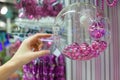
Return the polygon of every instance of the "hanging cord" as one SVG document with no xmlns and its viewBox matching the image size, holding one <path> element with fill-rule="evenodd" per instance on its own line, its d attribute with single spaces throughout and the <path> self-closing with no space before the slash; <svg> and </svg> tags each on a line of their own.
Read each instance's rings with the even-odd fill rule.
<svg viewBox="0 0 120 80">
<path fill-rule="evenodd" d="M 95 5 L 98 6 L 99 6 L 99 0 L 96 0 Z"/>
<path fill-rule="evenodd" d="M 97 9 L 96 10 L 96 18 L 98 21 L 100 17 L 101 19 L 104 15 L 104 0 L 95 0 L 95 5 Z M 100 3 L 102 4 L 99 4 Z"/>
<path fill-rule="evenodd" d="M 104 0 L 100 0 L 101 2 L 101 5 L 99 6 L 99 0 L 97 0 L 96 0 L 95 5 L 98 7 L 101 7 L 98 9 L 104 10 Z"/>
<path fill-rule="evenodd" d="M 104 0 L 102 0 L 101 4 L 102 2 L 101 7 L 101 8 L 104 12 Z"/>
</svg>

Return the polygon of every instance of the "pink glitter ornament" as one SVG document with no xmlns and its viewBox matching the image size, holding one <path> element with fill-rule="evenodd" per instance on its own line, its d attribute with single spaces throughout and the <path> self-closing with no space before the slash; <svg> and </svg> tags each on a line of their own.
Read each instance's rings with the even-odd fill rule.
<svg viewBox="0 0 120 80">
<path fill-rule="evenodd" d="M 80 53 L 82 57 L 85 56 L 89 55 L 90 52 L 91 54 L 91 47 L 90 49 L 89 44 L 85 43 L 83 43 L 82 45 L 81 43 L 79 50 L 80 48 Z"/>
<path fill-rule="evenodd" d="M 46 17 L 49 16 L 54 17 L 58 15 L 58 14 L 62 9 L 62 4 L 60 3 L 56 0 L 51 0 L 53 1 L 49 0 L 43 0 L 42 7 L 40 4 L 39 6 L 39 1 L 35 0 L 22 0 L 18 1 L 16 5 L 18 9 L 24 8 L 22 9 L 25 11 L 24 14 L 28 19 L 31 19 L 30 15 L 31 16 L 32 14 L 32 18 L 38 19 L 42 17 Z M 22 18 L 21 15 L 20 17 Z M 54 4 L 56 5 L 53 5 Z"/>
<path fill-rule="evenodd" d="M 94 42 L 93 40 L 92 45 L 88 46 L 90 45 L 86 43 L 82 43 L 80 46 L 78 43 L 74 43 L 68 46 L 63 50 L 63 54 L 68 57 L 74 60 L 88 60 L 94 57 L 96 57 L 100 55 L 100 53 L 104 51 L 107 47 L 107 43 L 105 41 L 101 41 L 97 40 L 95 41 Z"/>
<path fill-rule="evenodd" d="M 97 50 L 91 48 L 92 52 L 92 56 L 91 54 L 90 58 L 97 57 L 100 55 L 100 52 Z"/>
<path fill-rule="evenodd" d="M 97 50 L 99 50 L 100 46 L 100 41 L 99 40 L 95 40 L 94 42 L 93 40 L 91 47 L 92 45 L 92 49 Z"/>
<path fill-rule="evenodd" d="M 102 52 L 107 48 L 107 43 L 105 41 L 95 40 L 96 41 L 93 41 L 91 46 L 93 47 L 91 48 L 97 51 Z"/>
<path fill-rule="evenodd" d="M 91 37 L 98 39 L 98 38 L 102 38 L 105 34 L 105 28 L 103 23 L 95 22 L 89 27 L 89 32 Z"/>
<path fill-rule="evenodd" d="M 107 47 L 107 42 L 105 41 L 100 41 L 100 46 L 99 51 L 101 52 L 105 51 L 105 50 Z"/>
<path fill-rule="evenodd" d="M 75 43 L 72 44 L 68 46 L 63 50 L 63 54 L 70 58 L 75 59 L 75 60 L 78 59 L 79 55 L 80 55 L 79 50 L 79 44 Z"/>
</svg>

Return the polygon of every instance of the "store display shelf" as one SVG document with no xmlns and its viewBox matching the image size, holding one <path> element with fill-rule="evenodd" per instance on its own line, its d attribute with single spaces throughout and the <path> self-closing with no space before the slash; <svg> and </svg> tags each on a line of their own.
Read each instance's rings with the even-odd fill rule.
<svg viewBox="0 0 120 80">
<path fill-rule="evenodd" d="M 44 27 L 52 28 L 54 24 L 55 18 L 53 17 L 45 17 L 44 19 L 44 17 L 38 20 L 36 19 L 30 19 L 16 18 L 15 20 L 15 24 L 20 27 L 25 28 L 29 28 L 33 29 L 37 28 Z"/>
</svg>

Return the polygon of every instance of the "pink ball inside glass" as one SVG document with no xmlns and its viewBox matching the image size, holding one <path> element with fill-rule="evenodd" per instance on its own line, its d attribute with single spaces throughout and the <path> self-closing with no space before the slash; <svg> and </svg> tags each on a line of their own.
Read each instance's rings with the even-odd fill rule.
<svg viewBox="0 0 120 80">
<path fill-rule="evenodd" d="M 102 38 L 105 34 L 105 28 L 103 23 L 102 22 L 98 23 L 100 22 L 96 22 L 92 24 L 89 28 L 89 32 L 91 37 L 95 38 L 99 39 L 97 38 Z"/>
<path fill-rule="evenodd" d="M 79 51 L 79 44 L 75 43 L 72 44 L 68 46 L 63 50 L 63 54 L 70 58 L 75 59 L 73 60 L 77 60 L 80 54 Z"/>
<path fill-rule="evenodd" d="M 107 42 L 103 41 L 95 40 L 96 41 L 93 41 L 91 46 L 93 47 L 91 48 L 97 51 L 102 52 L 107 48 Z"/>
<path fill-rule="evenodd" d="M 87 54 L 91 53 L 91 47 L 90 49 L 89 44 L 85 43 L 83 43 L 82 45 L 81 43 L 79 50 L 80 48 L 80 52 L 81 56 L 84 56 L 82 57 L 89 55 Z"/>
</svg>

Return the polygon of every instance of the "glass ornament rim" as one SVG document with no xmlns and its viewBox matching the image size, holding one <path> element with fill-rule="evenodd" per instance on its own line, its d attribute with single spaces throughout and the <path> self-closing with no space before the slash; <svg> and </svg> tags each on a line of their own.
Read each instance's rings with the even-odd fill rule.
<svg viewBox="0 0 120 80">
<path fill-rule="evenodd" d="M 82 2 L 77 3 L 79 2 L 77 2 L 72 4 L 71 4 L 63 8 L 55 18 L 55 21 L 59 18 L 57 17 L 60 17 L 60 14 L 64 11 L 70 7 L 77 5 L 78 6 L 83 5 L 87 6 L 85 5 L 88 5 L 92 7 L 97 10 L 97 7 L 94 5 L 88 3 Z M 54 28 L 56 24 L 55 25 L 56 22 L 54 22 Z"/>
</svg>

